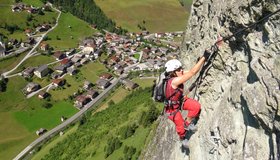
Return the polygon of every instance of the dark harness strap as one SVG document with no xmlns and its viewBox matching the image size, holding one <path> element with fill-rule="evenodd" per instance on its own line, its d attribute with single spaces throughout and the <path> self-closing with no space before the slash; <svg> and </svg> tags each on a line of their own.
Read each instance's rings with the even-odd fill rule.
<svg viewBox="0 0 280 160">
<path fill-rule="evenodd" d="M 170 113 L 166 113 L 166 112 L 164 113 L 168 116 L 174 116 L 173 119 L 177 113 L 181 110 L 181 98 L 178 99 L 180 100 L 174 101 L 170 100 L 172 97 L 176 95 L 179 91 L 182 92 L 180 89 L 181 88 L 176 88 L 175 92 L 171 94 L 168 98 L 166 98 L 164 102 L 165 106 L 163 110 L 163 113 L 167 107 L 173 107 L 173 105 L 178 104 L 179 104 L 180 107 L 179 107 L 174 111 Z"/>
</svg>

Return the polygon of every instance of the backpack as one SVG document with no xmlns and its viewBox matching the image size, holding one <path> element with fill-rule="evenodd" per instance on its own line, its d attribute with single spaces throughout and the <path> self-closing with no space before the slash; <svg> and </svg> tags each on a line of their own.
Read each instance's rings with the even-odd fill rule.
<svg viewBox="0 0 280 160">
<path fill-rule="evenodd" d="M 165 94 L 167 81 L 168 81 L 169 77 L 168 77 L 166 72 L 162 72 L 164 73 L 161 73 L 158 77 L 156 81 L 154 81 L 153 89 L 152 94 L 152 99 L 156 102 L 164 102 L 166 98 Z"/>
</svg>

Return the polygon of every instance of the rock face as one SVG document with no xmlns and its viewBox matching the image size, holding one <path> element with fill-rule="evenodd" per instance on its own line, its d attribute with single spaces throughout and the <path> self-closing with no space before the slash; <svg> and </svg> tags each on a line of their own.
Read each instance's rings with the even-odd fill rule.
<svg viewBox="0 0 280 160">
<path fill-rule="evenodd" d="M 198 99 L 202 106 L 200 118 L 197 124 L 198 130 L 190 139 L 190 146 L 189 153 L 181 152 L 180 143 L 175 132 L 174 125 L 165 118 L 160 118 L 160 123 L 155 138 L 148 147 L 145 155 L 143 159 L 166 159 L 170 160 L 191 159 L 198 160 L 211 159 L 241 159 L 259 160 L 270 159 L 280 159 L 280 65 L 280 11 L 278 13 L 247 30 L 224 42 L 217 55 L 203 76 L 203 79 L 195 94 L 195 98 Z M 195 64 L 197 57 L 201 56 L 205 49 L 214 44 L 218 34 L 224 37 L 231 35 L 243 28 L 246 27 L 280 8 L 280 0 L 245 0 L 241 1 L 233 0 L 194 0 L 188 26 L 186 32 L 185 39 L 182 47 L 181 60 L 185 64 L 185 68 L 190 68 Z M 191 80 L 187 85 L 191 85 Z"/>
</svg>

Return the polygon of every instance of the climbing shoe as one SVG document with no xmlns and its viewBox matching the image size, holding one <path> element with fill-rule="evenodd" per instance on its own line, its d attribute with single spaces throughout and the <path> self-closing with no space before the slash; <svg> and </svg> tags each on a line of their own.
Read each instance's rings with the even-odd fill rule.
<svg viewBox="0 0 280 160">
<path fill-rule="evenodd" d="M 182 147 L 187 148 L 189 148 L 189 140 L 185 138 L 186 139 L 182 140 L 181 139 Z"/>
</svg>

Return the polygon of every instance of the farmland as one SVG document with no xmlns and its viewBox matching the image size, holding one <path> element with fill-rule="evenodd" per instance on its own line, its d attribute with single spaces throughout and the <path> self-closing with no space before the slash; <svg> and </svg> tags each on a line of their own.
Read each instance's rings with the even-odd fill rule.
<svg viewBox="0 0 280 160">
<path fill-rule="evenodd" d="M 137 32 L 141 31 L 138 26 L 142 26 L 146 28 L 149 32 L 163 32 L 180 31 L 184 30 L 187 22 L 187 18 L 188 14 L 186 10 L 181 6 L 178 0 L 140 0 L 142 1 L 136 0 L 124 0 L 120 1 L 110 0 L 102 1 L 104 0 L 96 0 L 97 5 L 104 11 L 107 16 L 115 21 L 117 25 L 122 27 L 126 29 L 131 32 Z"/>
</svg>

